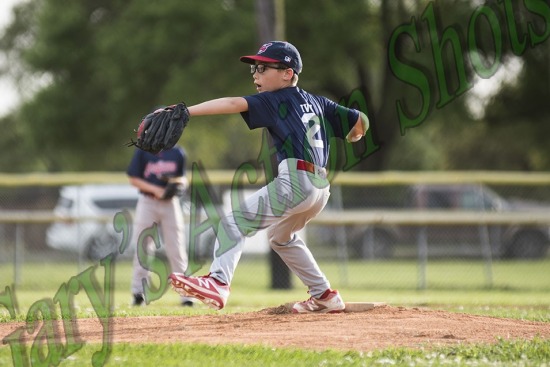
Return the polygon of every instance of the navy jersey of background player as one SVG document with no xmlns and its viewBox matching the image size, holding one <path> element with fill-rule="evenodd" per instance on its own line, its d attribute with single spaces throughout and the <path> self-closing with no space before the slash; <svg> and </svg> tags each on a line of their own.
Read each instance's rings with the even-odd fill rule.
<svg viewBox="0 0 550 367">
<path fill-rule="evenodd" d="M 296 158 L 311 162 L 320 167 L 326 167 L 328 159 L 330 137 L 344 138 L 359 117 L 359 112 L 342 106 L 324 97 L 311 94 L 297 87 L 290 87 L 271 92 L 266 92 L 244 97 L 248 103 L 248 111 L 241 114 L 250 129 L 266 127 L 272 136 L 278 152 L 277 158 L 279 162 L 287 158 Z"/>
<path fill-rule="evenodd" d="M 141 178 L 153 184 L 161 186 L 167 186 L 167 180 L 162 178 L 185 176 L 185 166 L 186 156 L 183 148 L 177 146 L 171 149 L 163 151 L 155 155 L 136 148 L 136 150 L 128 167 L 127 172 L 129 176 Z"/>
</svg>

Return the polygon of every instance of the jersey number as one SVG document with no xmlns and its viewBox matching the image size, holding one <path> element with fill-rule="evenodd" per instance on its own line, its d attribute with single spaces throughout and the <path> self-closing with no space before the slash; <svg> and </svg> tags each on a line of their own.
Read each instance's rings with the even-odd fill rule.
<svg viewBox="0 0 550 367">
<path fill-rule="evenodd" d="M 319 133 L 318 138 L 314 137 L 320 132 L 321 128 L 319 117 L 314 113 L 305 113 L 302 117 L 302 121 L 306 126 L 306 134 L 308 142 L 311 147 L 324 149 L 324 143 Z M 311 121 L 314 123 L 310 124 L 310 122 Z"/>
</svg>

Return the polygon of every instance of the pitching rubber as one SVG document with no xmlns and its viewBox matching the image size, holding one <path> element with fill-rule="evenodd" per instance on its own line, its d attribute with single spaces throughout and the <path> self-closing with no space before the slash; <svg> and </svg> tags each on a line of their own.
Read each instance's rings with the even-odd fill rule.
<svg viewBox="0 0 550 367">
<path fill-rule="evenodd" d="M 343 312 L 347 313 L 354 312 L 366 312 L 373 309 L 377 307 L 381 307 L 387 305 L 383 302 L 345 302 L 345 308 Z M 294 303 L 285 303 L 285 308 L 291 311 L 294 304 Z"/>
</svg>

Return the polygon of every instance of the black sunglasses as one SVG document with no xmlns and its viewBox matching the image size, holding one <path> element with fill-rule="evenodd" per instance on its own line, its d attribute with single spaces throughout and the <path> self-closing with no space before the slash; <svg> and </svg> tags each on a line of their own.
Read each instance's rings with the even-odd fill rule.
<svg viewBox="0 0 550 367">
<path fill-rule="evenodd" d="M 265 72 L 266 68 L 278 69 L 279 70 L 285 70 L 289 68 L 285 66 L 272 66 L 263 64 L 259 64 L 257 65 L 250 65 L 250 68 L 251 74 L 254 74 L 256 71 L 261 74 Z"/>
</svg>

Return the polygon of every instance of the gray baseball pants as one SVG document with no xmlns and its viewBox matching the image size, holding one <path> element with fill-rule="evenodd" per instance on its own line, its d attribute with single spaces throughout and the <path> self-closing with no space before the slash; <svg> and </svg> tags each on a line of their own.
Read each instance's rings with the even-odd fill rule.
<svg viewBox="0 0 550 367">
<path fill-rule="evenodd" d="M 210 275 L 226 284 L 230 284 L 241 255 L 245 237 L 253 235 L 256 231 L 266 229 L 270 246 L 281 258 L 295 275 L 306 285 L 311 296 L 318 297 L 330 288 L 330 284 L 303 240 L 295 233 L 300 230 L 325 207 L 330 195 L 330 188 L 325 168 L 315 167 L 313 172 L 298 169 L 297 159 L 286 159 L 279 164 L 277 178 L 259 190 L 222 219 L 216 241 L 213 261 L 210 268 Z"/>
<path fill-rule="evenodd" d="M 139 236 L 143 230 L 150 228 L 155 222 L 160 228 L 161 242 L 164 248 L 170 266 L 171 272 L 177 272 L 184 273 L 188 265 L 188 260 L 185 242 L 185 236 L 184 219 L 181 205 L 177 196 L 169 200 L 158 200 L 144 195 L 140 195 L 136 208 L 133 227 L 132 244 L 138 244 Z M 149 271 L 141 265 L 137 256 L 138 252 L 136 247 L 133 263 L 133 273 L 131 287 L 133 294 L 139 293 L 143 293 L 143 281 L 149 282 Z M 150 254 L 154 247 L 153 241 L 149 237 L 145 245 L 145 249 Z"/>
</svg>

